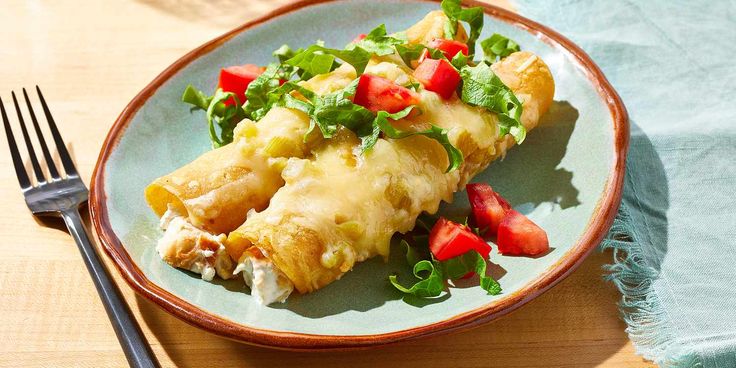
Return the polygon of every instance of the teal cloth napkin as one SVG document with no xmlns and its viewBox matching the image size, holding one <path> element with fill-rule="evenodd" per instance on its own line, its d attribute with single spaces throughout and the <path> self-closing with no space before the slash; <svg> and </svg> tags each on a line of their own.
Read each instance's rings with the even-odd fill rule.
<svg viewBox="0 0 736 368">
<path fill-rule="evenodd" d="M 630 114 L 631 138 L 623 202 L 616 222 L 603 246 L 615 249 L 615 263 L 609 267 L 609 276 L 622 292 L 621 310 L 638 353 L 664 367 L 736 367 L 736 1 L 600 1 L 519 0 L 516 5 L 521 14 L 553 28 L 581 46 L 599 65 L 621 96 Z"/>
</svg>

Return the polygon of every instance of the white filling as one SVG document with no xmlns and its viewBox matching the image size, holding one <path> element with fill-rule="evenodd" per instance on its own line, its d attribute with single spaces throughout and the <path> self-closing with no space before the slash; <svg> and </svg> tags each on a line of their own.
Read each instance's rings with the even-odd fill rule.
<svg viewBox="0 0 736 368">
<path fill-rule="evenodd" d="M 226 238 L 225 234 L 214 235 L 198 228 L 193 225 L 184 217 L 170 206 L 160 219 L 160 227 L 165 230 L 164 236 L 158 241 L 156 249 L 163 260 L 175 267 L 183 268 L 202 275 L 202 280 L 211 281 L 216 274 L 225 279 L 232 277 L 232 261 L 225 249 L 223 243 Z M 215 244 L 218 250 L 212 250 L 209 246 L 205 248 L 204 244 Z"/>
<path fill-rule="evenodd" d="M 170 205 L 168 205 L 167 210 L 160 219 L 159 225 L 161 229 L 166 230 L 169 226 L 169 225 L 175 218 L 183 216 Z"/>
<path fill-rule="evenodd" d="M 293 290 L 293 283 L 267 258 L 256 258 L 245 252 L 239 261 L 233 273 L 236 274 L 242 271 L 246 285 L 251 289 L 251 294 L 259 304 L 267 305 L 276 302 L 284 302 Z"/>
</svg>

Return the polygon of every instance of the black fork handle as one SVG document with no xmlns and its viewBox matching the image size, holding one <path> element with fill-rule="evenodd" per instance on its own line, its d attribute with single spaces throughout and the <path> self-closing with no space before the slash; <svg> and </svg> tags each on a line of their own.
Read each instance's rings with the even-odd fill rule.
<svg viewBox="0 0 736 368">
<path fill-rule="evenodd" d="M 113 281 L 104 264 L 95 250 L 86 232 L 77 208 L 61 212 L 61 214 L 69 231 L 75 240 L 77 244 L 100 297 L 130 366 L 134 368 L 153 368 L 160 367 L 149 345 L 117 286 Z"/>
</svg>

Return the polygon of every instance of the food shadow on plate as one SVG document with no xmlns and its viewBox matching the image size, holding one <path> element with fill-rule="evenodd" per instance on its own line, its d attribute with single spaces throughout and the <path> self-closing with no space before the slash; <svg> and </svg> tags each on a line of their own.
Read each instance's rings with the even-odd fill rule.
<svg viewBox="0 0 736 368">
<path fill-rule="evenodd" d="M 315 292 L 307 294 L 293 293 L 284 304 L 274 303 L 270 307 L 278 309 L 286 309 L 308 318 L 319 318 L 342 313 L 350 310 L 365 311 L 379 307 L 388 301 L 401 299 L 403 295 L 390 284 L 388 276 L 392 274 L 398 274 L 400 279 L 407 280 L 412 277 L 411 272 L 406 264 L 405 254 L 401 251 L 396 242 L 392 242 L 392 250 L 387 263 L 380 257 L 376 257 L 355 265 L 352 271 L 348 272 L 340 279 Z M 357 292 L 360 296 L 356 297 Z"/>
<path fill-rule="evenodd" d="M 545 257 L 556 250 L 558 248 L 554 247 L 549 247 L 549 249 L 545 252 L 540 254 L 534 255 L 503 255 L 503 257 L 509 257 L 516 258 L 518 257 L 532 259 L 537 259 Z"/>
<path fill-rule="evenodd" d="M 506 269 L 498 263 L 494 263 L 492 260 L 487 262 L 486 276 L 491 276 L 495 281 L 500 281 L 507 273 Z M 476 274 L 470 278 L 453 280 L 449 281 L 450 293 L 452 288 L 471 288 L 479 286 L 479 278 Z"/>
<path fill-rule="evenodd" d="M 577 206 L 581 204 L 578 198 L 579 192 L 572 183 L 573 172 L 559 166 L 565 155 L 570 138 L 575 128 L 579 115 L 578 110 L 567 101 L 554 101 L 548 112 L 543 116 L 538 126 L 530 132 L 523 143 L 510 149 L 506 157 L 493 163 L 488 169 L 476 176 L 473 181 L 489 183 L 518 210 L 523 213 L 528 213 L 534 208 L 544 203 L 549 203 L 564 209 Z"/>
<path fill-rule="evenodd" d="M 234 292 L 238 292 L 249 295 L 251 294 L 250 290 L 245 284 L 240 274 L 238 274 L 227 280 L 225 280 L 217 276 L 210 281 L 203 281 L 211 284 L 220 286 L 229 291 Z M 201 279 L 201 274 L 186 270 L 178 268 L 175 270 L 182 272 L 188 276 L 197 279 Z M 167 267 L 171 267 L 162 260 L 160 261 Z"/>
</svg>

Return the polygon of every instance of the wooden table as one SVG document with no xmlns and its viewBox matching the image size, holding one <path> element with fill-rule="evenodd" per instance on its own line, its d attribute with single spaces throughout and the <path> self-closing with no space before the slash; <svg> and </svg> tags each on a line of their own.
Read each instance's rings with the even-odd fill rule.
<svg viewBox="0 0 736 368">
<path fill-rule="evenodd" d="M 103 138 L 125 104 L 156 75 L 185 52 L 242 23 L 287 2 L 283 0 L 238 1 L 168 0 L 61 1 L 9 0 L 0 5 L 0 95 L 8 106 L 11 90 L 19 92 L 21 87 L 42 86 L 83 178 L 88 182 Z M 611 253 L 595 253 L 569 278 L 544 295 L 505 318 L 471 331 L 411 342 L 366 351 L 343 353 L 291 353 L 247 346 L 216 337 L 181 322 L 133 293 L 119 277 L 118 282 L 163 366 L 199 367 L 256 366 L 279 366 L 318 367 L 334 366 L 621 367 L 653 367 L 635 354 L 615 305 L 620 296 L 611 284 L 602 281 L 601 266 L 611 260 Z M 73 241 L 56 221 L 45 227 L 29 213 L 19 190 L 4 138 L 0 152 L 0 234 L 3 255 L 0 259 L 0 367 L 126 367 L 126 362 Z"/>
</svg>

